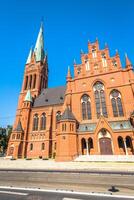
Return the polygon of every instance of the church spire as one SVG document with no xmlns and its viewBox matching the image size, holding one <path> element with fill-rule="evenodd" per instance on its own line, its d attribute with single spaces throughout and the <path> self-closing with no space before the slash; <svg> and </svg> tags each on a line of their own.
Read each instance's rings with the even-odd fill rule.
<svg viewBox="0 0 134 200">
<path fill-rule="evenodd" d="M 26 64 L 29 64 L 31 61 L 32 56 L 33 52 L 32 46 L 29 52 L 28 58 L 27 59 Z"/>
<path fill-rule="evenodd" d="M 44 57 L 44 42 L 43 27 L 43 23 L 41 23 L 41 25 L 38 35 L 35 47 L 34 52 L 35 52 L 36 62 L 41 61 L 43 61 Z"/>
</svg>

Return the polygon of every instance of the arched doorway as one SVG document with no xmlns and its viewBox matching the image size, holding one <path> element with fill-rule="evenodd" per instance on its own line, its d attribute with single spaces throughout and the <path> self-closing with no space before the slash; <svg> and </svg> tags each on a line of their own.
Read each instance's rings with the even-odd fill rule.
<svg viewBox="0 0 134 200">
<path fill-rule="evenodd" d="M 120 135 L 118 138 L 118 144 L 119 150 L 121 155 L 125 155 L 126 154 L 124 142 L 122 137 Z"/>
<path fill-rule="evenodd" d="M 103 155 L 112 155 L 113 153 L 112 147 L 111 136 L 109 132 L 105 129 L 102 129 L 99 133 L 99 140 L 100 154 Z"/>
<path fill-rule="evenodd" d="M 23 144 L 22 141 L 19 145 L 18 150 L 18 158 L 22 158 L 22 152 Z"/>
<path fill-rule="evenodd" d="M 133 155 L 134 153 L 133 149 L 132 140 L 130 136 L 127 136 L 126 139 L 126 144 L 128 155 Z"/>
<path fill-rule="evenodd" d="M 9 148 L 9 153 L 8 154 L 9 156 L 13 156 L 14 150 L 14 145 L 12 144 Z"/>
<path fill-rule="evenodd" d="M 85 155 L 86 153 L 86 140 L 83 138 L 82 137 L 81 144 L 82 155 Z"/>
<path fill-rule="evenodd" d="M 88 140 L 88 153 L 91 154 L 92 154 L 93 146 L 93 140 L 94 139 L 90 138 Z"/>
</svg>

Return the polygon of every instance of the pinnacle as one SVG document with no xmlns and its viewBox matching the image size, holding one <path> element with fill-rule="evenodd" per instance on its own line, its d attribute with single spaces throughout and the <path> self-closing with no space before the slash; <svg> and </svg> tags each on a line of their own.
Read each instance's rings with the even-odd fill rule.
<svg viewBox="0 0 134 200">
<path fill-rule="evenodd" d="M 131 66 L 132 65 L 126 53 L 125 54 L 126 64 L 126 68 L 128 66 Z"/>
</svg>

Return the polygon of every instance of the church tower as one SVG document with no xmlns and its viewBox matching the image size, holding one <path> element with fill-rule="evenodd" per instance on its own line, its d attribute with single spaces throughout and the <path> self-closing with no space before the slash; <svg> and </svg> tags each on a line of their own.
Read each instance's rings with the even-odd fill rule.
<svg viewBox="0 0 134 200">
<path fill-rule="evenodd" d="M 37 39 L 35 46 L 35 49 L 31 48 L 26 62 L 22 87 L 19 98 L 17 111 L 16 115 L 16 119 L 14 124 L 14 128 L 15 128 L 21 116 L 21 112 L 23 104 L 23 102 L 28 90 L 29 90 L 34 102 L 34 100 L 41 92 L 43 88 L 47 88 L 48 86 L 48 68 L 47 55 L 45 54 L 44 47 L 44 41 L 43 24 L 41 24 Z"/>
<path fill-rule="evenodd" d="M 12 155 L 12 156 L 17 158 L 18 154 L 21 157 L 25 157 L 26 147 L 26 143 L 28 131 L 28 126 L 30 114 L 30 111 L 35 98 L 41 93 L 42 89 L 47 88 L 48 84 L 48 69 L 47 56 L 44 51 L 44 41 L 43 28 L 43 24 L 41 24 L 34 50 L 31 47 L 25 66 L 24 76 L 22 86 L 18 102 L 17 112 L 16 110 L 16 116 L 14 124 L 12 133 L 10 138 L 9 145 L 9 146 L 13 148 L 11 149 L 8 147 L 7 155 Z M 16 137 L 17 139 L 17 144 L 16 141 Z"/>
</svg>

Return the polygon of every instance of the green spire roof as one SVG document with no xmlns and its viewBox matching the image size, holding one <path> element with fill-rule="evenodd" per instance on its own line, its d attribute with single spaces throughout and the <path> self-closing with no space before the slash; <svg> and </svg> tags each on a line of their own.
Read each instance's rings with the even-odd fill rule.
<svg viewBox="0 0 134 200">
<path fill-rule="evenodd" d="M 27 60 L 26 64 L 29 64 L 31 61 L 31 59 L 33 51 L 32 47 L 31 47 Z"/>
<path fill-rule="evenodd" d="M 35 52 L 36 62 L 41 61 L 43 61 L 44 57 L 44 44 L 43 29 L 43 25 L 42 23 L 38 34 L 38 35 L 35 47 L 34 52 Z"/>
<path fill-rule="evenodd" d="M 32 98 L 30 91 L 31 90 L 28 90 L 26 95 L 24 101 L 28 101 L 31 102 L 33 101 Z"/>
</svg>

